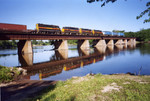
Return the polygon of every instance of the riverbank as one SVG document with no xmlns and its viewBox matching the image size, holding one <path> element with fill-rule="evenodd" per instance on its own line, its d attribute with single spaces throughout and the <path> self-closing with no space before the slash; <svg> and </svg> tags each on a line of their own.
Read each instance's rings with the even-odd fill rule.
<svg viewBox="0 0 150 101">
<path fill-rule="evenodd" d="M 2 84 L 3 82 L 3 84 L 11 82 L 16 80 L 16 81 L 20 79 L 22 75 L 25 75 L 26 71 L 24 69 L 20 68 L 13 67 L 9 67 L 1 66 L 0 64 L 0 84 Z"/>
<path fill-rule="evenodd" d="M 73 78 L 66 81 L 59 81 L 54 85 L 49 86 L 47 89 L 42 91 L 39 96 L 27 98 L 25 99 L 28 101 L 28 100 L 33 101 L 57 101 L 55 100 L 62 101 L 106 101 L 114 101 L 119 100 L 123 101 L 128 100 L 137 101 L 149 101 L 150 99 L 150 94 L 149 96 L 150 90 L 150 76 L 132 76 L 127 74 L 111 75 L 104 75 L 99 74 L 95 75 L 89 75 L 82 77 L 73 77 Z"/>
<path fill-rule="evenodd" d="M 114 101 L 119 100 L 123 101 L 127 100 L 137 101 L 135 100 L 142 101 L 149 101 L 150 99 L 150 94 L 149 96 L 150 90 L 150 76 L 135 76 L 126 74 L 110 75 L 100 75 L 102 74 L 90 75 L 89 74 L 83 77 L 72 77 L 72 78 L 65 81 L 60 81 L 57 82 L 55 81 L 26 80 L 22 80 L 9 84 L 6 86 L 1 87 L 2 95 L 2 99 L 5 101 L 15 101 L 19 99 L 21 101 L 57 101 L 55 100 L 62 101 L 110 101 Z"/>
<path fill-rule="evenodd" d="M 57 82 L 53 81 L 47 81 L 31 80 L 19 80 L 19 81 L 8 83 L 10 84 L 5 85 L 0 87 L 1 89 L 1 100 L 4 101 L 23 101 L 28 98 L 31 97 L 35 97 L 41 93 L 41 90 L 46 89 L 51 85 L 51 86 L 55 84 Z"/>
</svg>

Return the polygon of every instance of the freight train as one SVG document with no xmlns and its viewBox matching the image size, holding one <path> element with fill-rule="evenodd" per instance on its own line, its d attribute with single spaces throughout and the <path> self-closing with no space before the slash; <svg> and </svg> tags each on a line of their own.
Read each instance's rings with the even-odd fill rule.
<svg viewBox="0 0 150 101">
<path fill-rule="evenodd" d="M 10 24 L 0 23 L 0 31 L 12 31 L 10 32 L 19 31 L 26 32 L 32 34 L 54 34 L 69 35 L 82 35 L 97 36 L 124 36 L 124 34 L 122 33 L 118 33 L 107 31 L 103 31 L 103 32 L 100 30 L 94 30 L 82 28 L 72 27 L 63 27 L 61 30 L 60 27 L 58 25 L 54 25 L 40 24 L 41 23 L 36 24 L 36 29 L 34 30 L 27 30 L 27 26 L 25 25 Z"/>
</svg>

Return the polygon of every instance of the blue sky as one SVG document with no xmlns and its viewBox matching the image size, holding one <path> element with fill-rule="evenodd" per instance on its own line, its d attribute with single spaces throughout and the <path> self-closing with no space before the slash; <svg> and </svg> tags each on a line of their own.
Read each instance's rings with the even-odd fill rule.
<svg viewBox="0 0 150 101">
<path fill-rule="evenodd" d="M 82 28 L 99 29 L 105 31 L 119 30 L 132 31 L 138 31 L 142 29 L 150 28 L 150 23 L 147 23 L 143 24 L 144 19 L 148 17 L 146 14 L 142 19 L 136 20 L 136 16 L 140 14 L 142 11 L 146 9 L 146 2 L 149 0 L 126 0 L 128 1 L 122 0 L 117 0 L 117 2 L 113 3 L 108 3 L 106 6 L 102 7 L 101 6 L 100 2 L 90 3 L 90 4 L 85 1 L 87 0 L 0 0 L 0 23 L 7 23 L 22 24 L 27 25 L 28 30 L 29 29 L 35 29 L 36 22 L 37 23 L 42 23 L 49 24 L 58 25 L 62 28 L 64 26 L 70 26 Z"/>
</svg>

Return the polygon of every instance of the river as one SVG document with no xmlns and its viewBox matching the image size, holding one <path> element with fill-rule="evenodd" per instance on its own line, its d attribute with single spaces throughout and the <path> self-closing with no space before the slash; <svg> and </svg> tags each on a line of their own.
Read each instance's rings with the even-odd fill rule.
<svg viewBox="0 0 150 101">
<path fill-rule="evenodd" d="M 95 74 L 99 73 L 104 74 L 127 73 L 131 72 L 130 73 L 138 75 L 138 74 L 143 75 L 150 75 L 150 44 L 146 43 L 145 44 L 141 44 L 126 46 L 121 45 L 119 46 L 111 46 L 95 48 L 85 49 L 86 50 L 77 49 L 76 46 L 69 46 L 69 50 L 60 50 L 62 51 L 53 50 L 53 46 L 37 46 L 33 48 L 34 53 L 32 54 L 21 55 L 21 54 L 17 55 L 17 49 L 14 49 L 0 50 L 0 65 L 4 66 L 13 67 L 21 67 L 25 69 L 27 69 L 27 74 L 26 79 L 37 80 L 65 80 L 70 78 L 74 76 L 84 76 L 90 73 L 94 73 Z"/>
</svg>

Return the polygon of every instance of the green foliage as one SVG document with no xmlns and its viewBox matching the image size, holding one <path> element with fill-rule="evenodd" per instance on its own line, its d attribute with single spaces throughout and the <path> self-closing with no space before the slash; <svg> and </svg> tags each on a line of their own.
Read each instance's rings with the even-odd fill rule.
<svg viewBox="0 0 150 101">
<path fill-rule="evenodd" d="M 143 29 L 137 32 L 125 32 L 125 36 L 128 37 L 136 37 L 137 39 L 137 41 L 146 41 L 146 42 L 150 41 L 150 29 Z"/>
<path fill-rule="evenodd" d="M 11 48 L 12 49 L 17 47 L 17 42 L 14 40 L 11 41 L 7 40 L 3 40 L 5 41 L 0 40 L 0 49 L 10 49 Z"/>
<path fill-rule="evenodd" d="M 142 17 L 146 14 L 148 14 L 149 18 L 144 20 L 144 23 L 150 22 L 150 2 L 147 2 L 146 7 L 148 8 L 142 12 L 141 13 L 140 15 L 136 17 L 138 19 Z"/>
<path fill-rule="evenodd" d="M 89 43 L 92 44 L 93 42 L 93 40 L 89 40 Z"/>
<path fill-rule="evenodd" d="M 13 77 L 12 76 L 10 68 L 4 67 L 5 66 L 0 66 L 0 83 L 3 82 L 7 82 L 11 81 Z"/>
<path fill-rule="evenodd" d="M 77 41 L 79 40 L 68 40 L 68 44 L 77 45 Z"/>
<path fill-rule="evenodd" d="M 34 40 L 32 40 L 32 44 L 37 45 L 38 45 L 38 41 Z"/>
<path fill-rule="evenodd" d="M 94 101 L 137 101 L 149 101 L 150 99 L 150 94 L 149 96 L 150 91 L 150 87 L 149 85 L 150 81 L 150 77 L 135 76 L 125 75 L 104 75 L 98 74 L 94 76 L 89 76 L 73 78 L 69 80 L 65 81 L 60 81 L 56 83 L 56 85 L 47 89 L 46 93 L 43 92 L 40 96 L 36 97 L 38 99 L 33 98 L 27 100 L 33 100 L 33 101 L 37 100 L 37 99 L 41 101 Z M 116 87 L 114 88 L 119 88 L 119 90 L 113 90 L 106 92 L 102 92 L 103 88 L 109 85 L 113 87 L 116 83 Z M 141 82 L 145 82 L 146 83 L 141 83 Z"/>
<path fill-rule="evenodd" d="M 143 44 L 141 45 L 142 44 L 137 44 L 137 49 L 141 50 L 140 51 L 140 54 L 145 55 L 146 54 L 150 54 L 150 44 L 148 43 Z"/>
<path fill-rule="evenodd" d="M 40 41 L 34 40 L 32 40 L 32 44 L 35 45 L 50 45 L 51 43 L 51 41 L 47 41 L 45 42 L 41 40 Z"/>
<path fill-rule="evenodd" d="M 16 78 L 18 78 L 16 77 L 20 75 L 20 71 L 17 71 L 19 70 L 15 67 L 12 68 L 12 69 L 8 67 L 2 66 L 0 64 L 0 83 L 3 82 L 8 82 L 12 81 Z"/>
<path fill-rule="evenodd" d="M 17 47 L 17 42 L 14 40 L 11 41 L 7 40 L 3 40 L 5 41 L 0 40 L 0 49 L 13 49 Z M 36 40 L 32 40 L 32 44 L 35 45 L 50 45 L 51 43 L 51 41 L 49 41 L 43 42 L 42 40 L 38 41 Z"/>
</svg>

